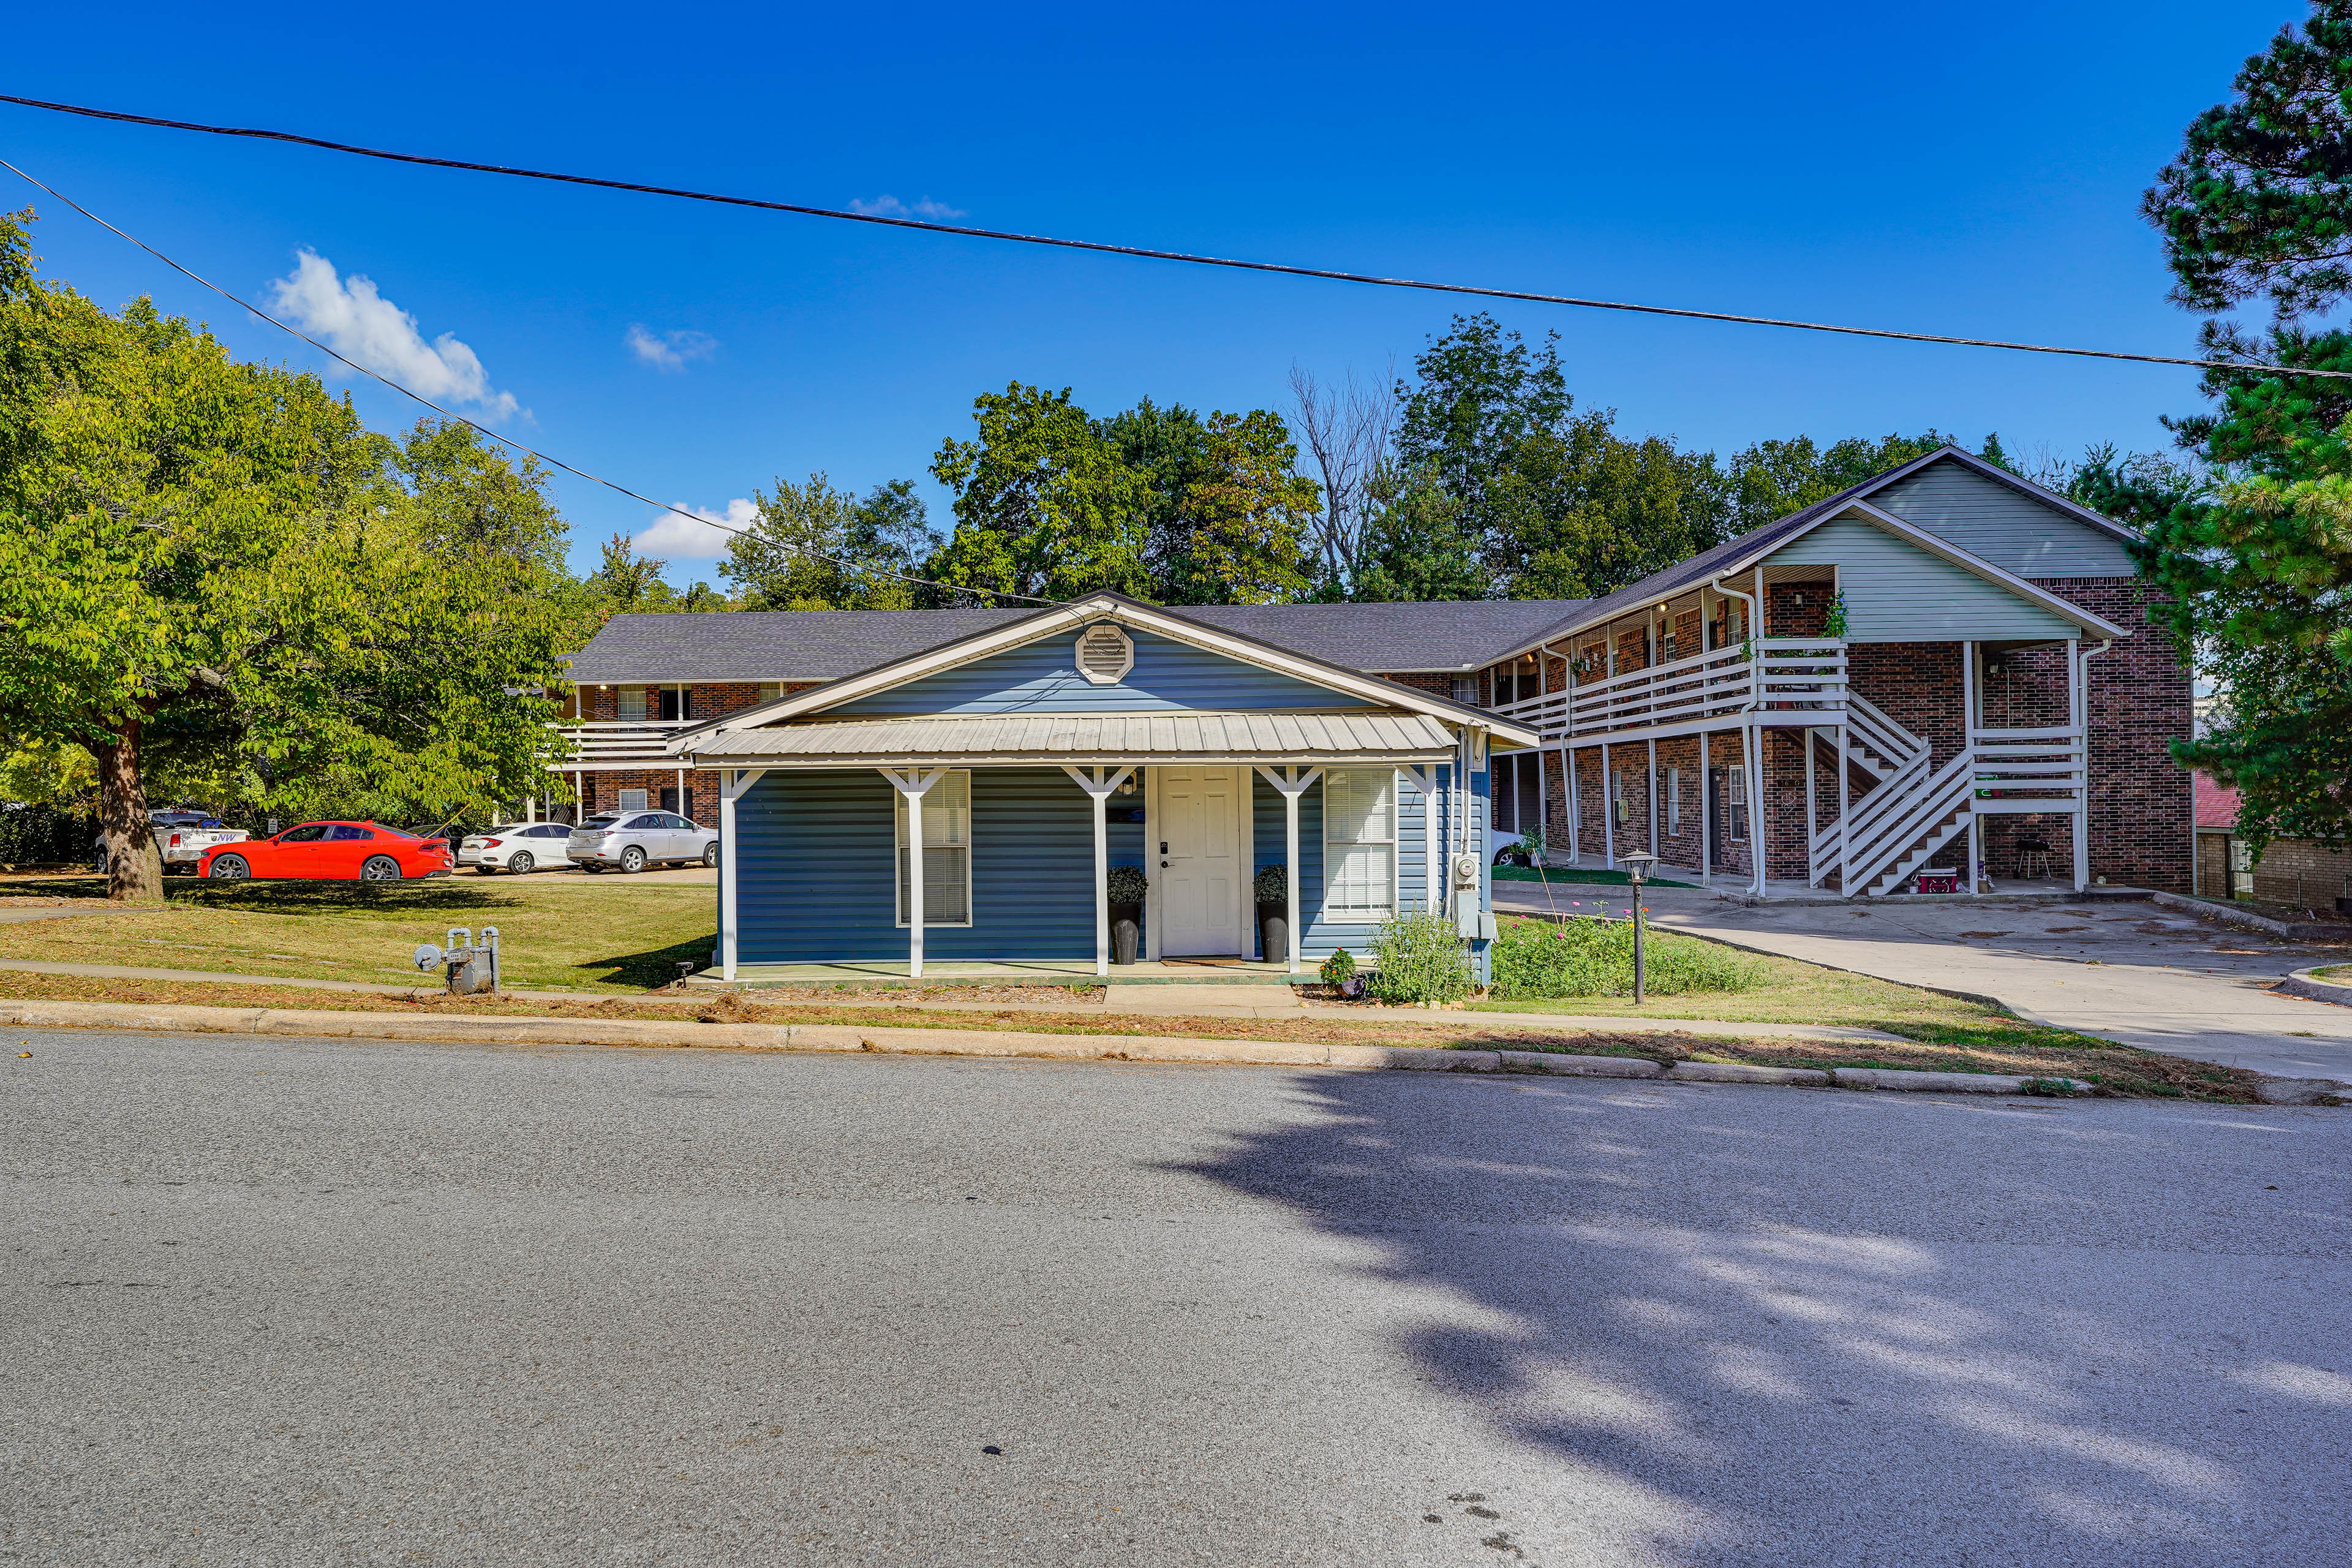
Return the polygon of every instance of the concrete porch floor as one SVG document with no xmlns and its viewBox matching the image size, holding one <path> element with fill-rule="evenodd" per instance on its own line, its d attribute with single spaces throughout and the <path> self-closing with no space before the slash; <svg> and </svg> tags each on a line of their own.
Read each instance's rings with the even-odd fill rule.
<svg viewBox="0 0 2352 1568">
<path fill-rule="evenodd" d="M 1264 985 L 1286 983 L 1287 965 L 1232 958 L 1171 959 L 1111 966 L 1108 978 L 1097 976 L 1093 958 L 1010 961 L 927 960 L 921 978 L 909 977 L 908 961 L 858 961 L 781 964 L 738 964 L 736 986 L 823 984 L 917 987 L 971 985 L 1086 986 L 1107 983 L 1120 985 Z M 712 969 L 689 977 L 688 986 L 722 988 L 729 984 Z"/>
<path fill-rule="evenodd" d="M 1744 872 L 1717 871 L 1706 881 L 1692 868 L 1662 863 L 1654 868 L 1654 875 L 1735 900 L 1752 898 L 1752 882 Z M 2071 879 L 2030 879 L 1994 876 L 1990 890 L 1979 898 L 2036 898 L 2063 900 L 2075 896 Z M 1833 904 L 1865 901 L 1843 900 L 1834 888 L 1814 888 L 1799 879 L 1766 879 L 1764 898 L 1769 902 L 1809 901 Z M 1542 883 L 1517 881 L 1495 883 L 1498 908 L 1507 901 L 1519 907 L 1544 899 Z M 1546 869 L 1601 871 L 1609 868 L 1604 856 L 1589 853 L 1576 859 L 1559 854 L 1547 859 Z M 1925 899 L 1962 900 L 1969 895 L 1896 893 L 1870 902 Z M 2085 897 L 2145 897 L 2144 890 L 2117 888 L 2094 888 Z M 1560 883 L 1553 891 L 1565 888 L 1607 889 L 1612 884 Z M 1959 870 L 1960 859 L 1939 859 L 1937 863 Z"/>
</svg>

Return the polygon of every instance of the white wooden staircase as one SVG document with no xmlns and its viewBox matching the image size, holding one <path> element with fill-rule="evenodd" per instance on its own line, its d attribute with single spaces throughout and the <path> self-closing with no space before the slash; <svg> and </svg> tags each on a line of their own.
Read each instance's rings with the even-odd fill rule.
<svg viewBox="0 0 2352 1568">
<path fill-rule="evenodd" d="M 1823 826 L 1811 838 L 1809 866 L 1811 886 L 1820 886 L 1843 868 L 1843 896 L 1885 896 L 1934 859 L 1969 824 L 1977 780 L 1974 751 L 1966 748 L 1939 768 L 1932 768 L 1930 745 L 1864 699 L 1847 692 L 1849 787 L 1860 783 L 1863 792 L 1849 798 L 1848 819 Z M 1829 753 L 1834 780 L 1834 748 Z"/>
</svg>

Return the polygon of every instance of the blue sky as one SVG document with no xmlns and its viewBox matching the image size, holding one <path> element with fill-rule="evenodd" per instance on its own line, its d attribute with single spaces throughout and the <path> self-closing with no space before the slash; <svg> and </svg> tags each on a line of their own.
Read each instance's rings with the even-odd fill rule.
<svg viewBox="0 0 2352 1568">
<path fill-rule="evenodd" d="M 1679 6 L 1034 8 L 443 6 L 324 13 L 113 5 L 99 39 L 87 13 L 57 6 L 14 19 L 6 91 L 176 118 L 267 126 L 404 150 L 825 205 L 926 202 L 990 226 L 1417 277 L 1963 334 L 2188 353 L 2196 323 L 2168 302 L 2158 246 L 2135 204 L 2189 121 L 2301 5 L 2248 0 L 1768 7 L 1696 0 Z M 1328 377 L 1402 368 L 1455 306 L 1439 296 L 1224 273 L 357 161 L 318 152 L 89 122 L 0 104 L 4 156 L 228 289 L 342 323 L 519 438 L 649 494 L 719 512 L 773 478 L 823 469 L 851 489 L 923 471 L 943 437 L 968 433 L 972 395 L 1015 380 L 1064 387 L 1101 414 L 1148 396 L 1206 408 L 1285 407 L 1294 363 Z M 1622 427 L 1727 450 L 1769 436 L 1998 431 L 2012 449 L 2162 446 L 2158 415 L 2195 407 L 2194 374 L 1506 304 L 1494 313 L 1528 333 L 1558 329 L 1580 400 L 1619 409 Z M 308 363 L 317 357 L 30 190 L 46 269 L 111 305 L 140 293 L 211 323 L 239 353 Z M 584 564 L 602 538 L 654 523 L 646 508 L 567 478 L 556 485 Z M 690 526 L 654 537 L 677 581 L 713 574 Z M 342 375 L 372 423 L 398 429 L 416 412 L 394 393 Z M 354 274 L 394 309 L 370 312 Z"/>
</svg>

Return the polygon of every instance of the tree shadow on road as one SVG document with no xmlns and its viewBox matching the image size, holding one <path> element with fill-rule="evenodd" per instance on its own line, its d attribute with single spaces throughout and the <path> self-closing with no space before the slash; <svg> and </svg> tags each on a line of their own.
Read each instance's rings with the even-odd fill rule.
<svg viewBox="0 0 2352 1568">
<path fill-rule="evenodd" d="M 1825 1092 L 1446 1081 L 1367 1072 L 1302 1079 L 1303 1115 L 1183 1169 L 1297 1213 L 1325 1233 L 1373 1249 L 1369 1277 L 1449 1306 L 1391 1338 L 1411 1370 L 1511 1438 L 1559 1462 L 1558 1493 L 1489 1500 L 1528 1560 L 1759 1563 L 2302 1563 L 2351 1500 L 2352 1386 L 2341 1352 L 2340 1272 L 2320 1279 L 2270 1249 L 2341 1255 L 2328 1213 L 2341 1203 L 2343 1141 L 2323 1127 L 2178 1109 L 2126 1121 L 2109 1107 L 1965 1107 Z M 2247 1202 L 2301 1181 L 2303 1195 L 2268 1209 L 2285 1232 L 2249 1231 Z"/>
</svg>

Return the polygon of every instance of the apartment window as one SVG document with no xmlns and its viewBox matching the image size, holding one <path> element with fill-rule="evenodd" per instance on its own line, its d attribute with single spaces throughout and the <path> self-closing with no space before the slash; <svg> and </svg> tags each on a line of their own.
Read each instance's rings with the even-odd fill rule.
<svg viewBox="0 0 2352 1568">
<path fill-rule="evenodd" d="M 765 682 L 759 686 L 758 700 L 763 703 L 779 700 L 782 694 L 782 682 Z"/>
<path fill-rule="evenodd" d="M 971 771 L 951 769 L 921 797 L 925 926 L 971 926 L 970 805 Z M 908 812 L 904 795 L 893 795 L 898 876 L 897 924 L 908 924 L 910 868 L 908 848 Z"/>
<path fill-rule="evenodd" d="M 647 792 L 645 788 L 625 789 L 617 791 L 617 806 L 621 812 L 641 812 L 647 808 Z"/>
<path fill-rule="evenodd" d="M 1616 822 L 1622 826 L 1630 823 L 1630 804 L 1626 795 L 1625 773 L 1622 768 L 1612 769 L 1610 789 Z"/>
<path fill-rule="evenodd" d="M 1349 921 L 1386 918 L 1394 911 L 1395 817 L 1395 775 L 1392 770 L 1339 770 L 1326 773 L 1324 783 L 1324 861 L 1326 880 L 1324 911 L 1328 918 Z"/>
<path fill-rule="evenodd" d="M 1666 832 L 1671 837 L 1680 837 L 1682 810 L 1681 771 L 1678 766 L 1666 769 Z"/>
<path fill-rule="evenodd" d="M 643 721 L 646 717 L 646 689 L 642 686 L 625 686 L 617 689 L 617 718 L 624 721 Z"/>
<path fill-rule="evenodd" d="M 1748 812 L 1746 768 L 1742 766 L 1730 771 L 1727 783 L 1728 837 L 1733 841 L 1745 841 L 1748 837 Z"/>
<path fill-rule="evenodd" d="M 1458 703 L 1473 706 L 1477 705 L 1478 681 L 1476 676 L 1454 676 L 1452 684 L 1452 698 Z"/>
</svg>

